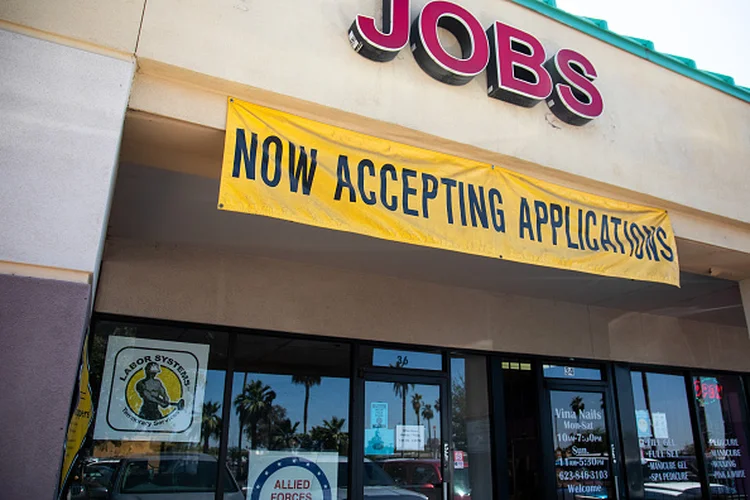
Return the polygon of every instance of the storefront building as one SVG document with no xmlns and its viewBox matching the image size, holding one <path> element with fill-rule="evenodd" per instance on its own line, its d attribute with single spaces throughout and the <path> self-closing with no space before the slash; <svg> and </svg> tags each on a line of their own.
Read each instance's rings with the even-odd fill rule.
<svg viewBox="0 0 750 500">
<path fill-rule="evenodd" d="M 9 0 L 0 4 L 0 201 L 0 265 L 1 405 L 3 498 L 128 499 L 168 498 L 282 500 L 747 499 L 750 495 L 750 338 L 747 319 L 750 308 L 750 92 L 722 75 L 703 72 L 686 59 L 657 52 L 649 42 L 611 33 L 604 22 L 576 17 L 556 9 L 552 0 L 375 1 L 127 0 Z"/>
</svg>

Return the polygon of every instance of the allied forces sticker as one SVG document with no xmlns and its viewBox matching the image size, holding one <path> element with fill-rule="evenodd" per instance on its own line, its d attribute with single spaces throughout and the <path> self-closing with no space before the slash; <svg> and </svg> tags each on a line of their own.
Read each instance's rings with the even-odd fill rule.
<svg viewBox="0 0 750 500">
<path fill-rule="evenodd" d="M 206 368 L 209 350 L 208 345 L 113 336 L 109 340 L 96 421 L 95 439 L 136 440 L 152 440 L 186 442 L 200 442 L 200 419 L 205 388 Z"/>
</svg>

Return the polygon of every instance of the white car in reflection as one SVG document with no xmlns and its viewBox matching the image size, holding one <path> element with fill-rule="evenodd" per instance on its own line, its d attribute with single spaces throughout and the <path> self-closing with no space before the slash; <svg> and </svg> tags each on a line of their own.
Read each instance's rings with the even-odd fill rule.
<svg viewBox="0 0 750 500">
<path fill-rule="evenodd" d="M 701 483 L 688 481 L 689 482 L 674 482 L 652 483 L 648 482 L 644 484 L 644 500 L 702 499 Z M 710 488 L 711 498 L 718 500 L 746 500 L 747 496 L 742 494 L 738 494 L 736 490 L 732 488 L 718 484 L 710 484 Z"/>
<path fill-rule="evenodd" d="M 364 492 L 364 500 L 428 500 L 428 497 L 422 494 L 399 487 L 391 477 L 384 471 L 382 467 L 369 459 L 365 459 L 363 472 Z M 338 474 L 340 478 L 348 478 L 348 465 L 346 457 L 340 457 Z M 338 500 L 345 500 L 348 498 L 347 489 L 339 487 L 338 492 Z"/>
<path fill-rule="evenodd" d="M 121 459 L 93 460 L 84 465 L 82 481 L 72 483 L 69 497 L 71 500 L 213 500 L 215 496 L 218 459 L 208 454 L 168 454 L 126 457 Z M 244 500 L 244 496 L 236 482 L 225 465 L 223 472 L 225 500 Z M 106 473 L 106 468 L 110 468 L 112 472 Z"/>
</svg>

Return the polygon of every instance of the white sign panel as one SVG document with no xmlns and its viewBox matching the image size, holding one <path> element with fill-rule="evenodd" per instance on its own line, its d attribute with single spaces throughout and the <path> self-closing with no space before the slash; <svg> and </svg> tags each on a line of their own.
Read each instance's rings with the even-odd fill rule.
<svg viewBox="0 0 750 500">
<path fill-rule="evenodd" d="M 667 423 L 666 414 L 658 412 L 654 412 L 652 415 L 652 421 L 654 438 L 659 439 L 668 439 L 669 435 Z"/>
<path fill-rule="evenodd" d="M 94 438 L 98 440 L 131 440 L 189 442 L 200 442 L 202 407 L 204 396 L 209 345 L 161 341 L 128 337 L 113 336 L 109 338 L 98 405 Z"/>
<path fill-rule="evenodd" d="M 334 452 L 317 453 L 313 452 L 250 451 L 247 493 L 248 500 L 337 500 L 338 469 L 339 459 L 338 454 Z"/>
<path fill-rule="evenodd" d="M 424 451 L 425 444 L 424 435 L 424 426 L 420 425 L 396 425 L 396 449 L 400 451 Z"/>
</svg>

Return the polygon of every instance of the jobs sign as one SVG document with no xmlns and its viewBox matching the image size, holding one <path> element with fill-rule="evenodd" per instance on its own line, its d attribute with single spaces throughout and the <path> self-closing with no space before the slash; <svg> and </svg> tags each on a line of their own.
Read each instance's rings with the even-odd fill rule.
<svg viewBox="0 0 750 500">
<path fill-rule="evenodd" d="M 548 58 L 545 49 L 539 40 L 531 34 L 515 27 L 496 21 L 485 29 L 477 18 L 466 9 L 454 3 L 443 0 L 432 0 L 425 5 L 415 19 L 411 19 L 410 0 L 383 0 L 382 30 L 378 28 L 374 18 L 358 14 L 349 30 L 349 41 L 356 52 L 372 61 L 387 62 L 394 58 L 409 43 L 417 64 L 428 74 L 439 81 L 453 85 L 464 85 L 487 68 L 488 96 L 524 107 L 532 107 L 544 100 L 558 118 L 572 125 L 582 125 L 600 116 L 605 108 L 602 96 L 593 82 L 598 76 L 593 64 L 583 55 L 565 47 Z M 438 33 L 440 27 L 455 36 L 461 48 L 461 57 L 455 57 L 442 46 Z"/>
</svg>

